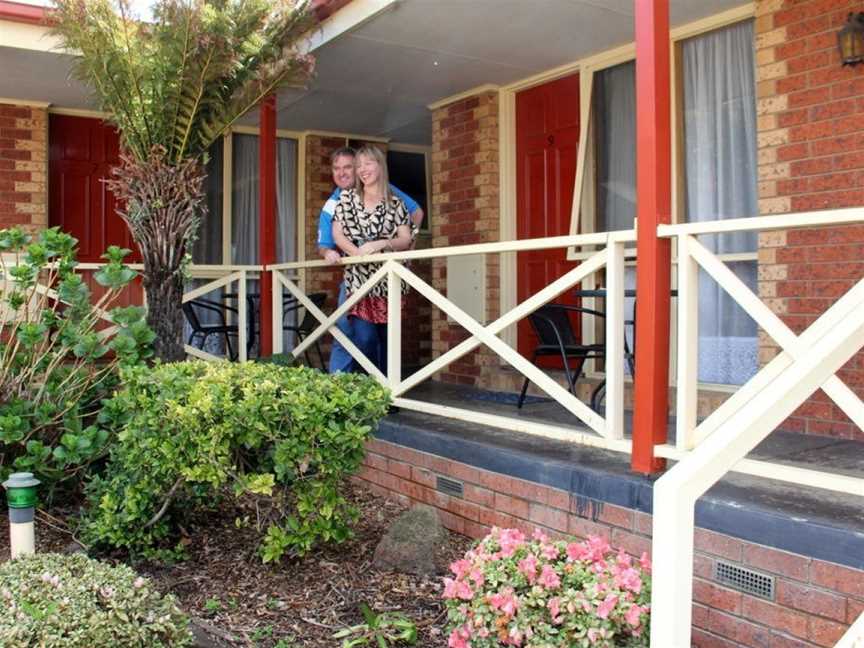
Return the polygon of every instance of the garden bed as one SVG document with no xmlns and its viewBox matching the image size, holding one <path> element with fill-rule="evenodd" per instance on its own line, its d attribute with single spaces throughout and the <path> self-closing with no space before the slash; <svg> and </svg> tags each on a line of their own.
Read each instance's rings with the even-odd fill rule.
<svg viewBox="0 0 864 648">
<path fill-rule="evenodd" d="M 254 510 L 240 509 L 229 503 L 190 519 L 183 527 L 187 559 L 172 565 L 141 563 L 132 567 L 154 580 L 162 591 L 173 593 L 199 626 L 210 633 L 215 645 L 297 648 L 339 647 L 340 641 L 331 636 L 340 629 L 363 622 L 358 606 L 365 602 L 376 612 L 400 612 L 418 625 L 418 647 L 446 646 L 444 605 L 441 599 L 442 583 L 441 577 L 421 577 L 376 571 L 371 565 L 374 549 L 391 522 L 403 508 L 393 501 L 375 497 L 359 487 L 351 487 L 350 496 L 361 512 L 355 538 L 340 546 L 326 546 L 303 558 L 287 559 L 277 564 L 263 565 L 256 551 L 259 536 L 253 527 L 238 527 L 235 521 L 251 514 L 254 523 Z M 70 535 L 48 525 L 48 520 L 40 515 L 37 530 L 38 551 L 63 551 L 71 542 Z M 450 561 L 460 558 L 472 541 L 451 533 L 438 563 L 442 575 Z M 9 558 L 6 512 L 0 518 L 0 561 Z"/>
</svg>

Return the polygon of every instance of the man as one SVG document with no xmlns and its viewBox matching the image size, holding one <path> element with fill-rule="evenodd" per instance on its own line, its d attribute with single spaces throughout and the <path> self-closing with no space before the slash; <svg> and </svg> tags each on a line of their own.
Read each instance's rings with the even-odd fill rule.
<svg viewBox="0 0 864 648">
<path fill-rule="evenodd" d="M 331 171 L 336 188 L 326 202 L 320 213 L 318 229 L 318 245 L 321 256 L 330 263 L 335 264 L 340 263 L 341 255 L 337 249 L 332 235 L 332 223 L 334 211 L 343 190 L 352 188 L 355 183 L 355 151 L 349 147 L 342 147 L 331 153 Z M 329 369 L 330 373 L 351 371 L 353 364 L 353 358 L 338 341 L 334 338 L 331 350 Z M 414 200 L 392 185 L 390 185 L 390 190 L 404 202 L 413 224 L 419 228 L 424 216 L 423 211 Z M 346 315 L 337 322 L 337 328 L 351 340 L 353 332 L 350 318 Z M 339 283 L 338 306 L 342 305 L 346 298 L 344 281 Z"/>
</svg>

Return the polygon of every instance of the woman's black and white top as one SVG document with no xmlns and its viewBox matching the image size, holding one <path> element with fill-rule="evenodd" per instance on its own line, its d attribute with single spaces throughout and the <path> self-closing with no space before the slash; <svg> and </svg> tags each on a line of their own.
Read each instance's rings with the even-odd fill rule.
<svg viewBox="0 0 864 648">
<path fill-rule="evenodd" d="M 366 209 L 361 198 L 354 189 L 342 191 L 334 212 L 334 222 L 340 225 L 344 234 L 357 248 L 365 243 L 385 239 L 394 239 L 397 235 L 397 228 L 402 225 L 409 226 L 412 232 L 412 239 L 416 234 L 416 229 L 412 225 L 404 203 L 396 196 L 392 194 L 388 203 L 381 201 L 371 210 Z M 346 290 L 349 294 L 355 292 L 380 268 L 380 264 L 352 264 L 345 267 L 345 276 Z M 387 281 L 381 281 L 366 295 L 372 297 L 387 297 Z M 407 285 L 403 283 L 403 290 L 407 292 Z"/>
</svg>

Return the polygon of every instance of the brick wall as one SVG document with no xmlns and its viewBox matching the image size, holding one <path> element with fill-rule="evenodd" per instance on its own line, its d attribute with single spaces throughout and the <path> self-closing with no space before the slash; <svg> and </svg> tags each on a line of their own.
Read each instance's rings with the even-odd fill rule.
<svg viewBox="0 0 864 648">
<path fill-rule="evenodd" d="M 864 200 L 864 66 L 841 66 L 836 37 L 849 12 L 864 9 L 859 0 L 759 0 L 756 4 L 756 43 L 760 213 L 769 214 L 861 206 Z M 864 226 L 762 233 L 759 239 L 759 293 L 795 332 L 800 333 L 864 274 Z M 863 435 L 820 389 L 783 427 L 809 433 L 863 439 Z M 839 374 L 860 395 L 864 395 L 864 355 L 858 355 Z M 763 333 L 760 338 L 760 355 L 764 364 L 777 353 L 777 346 Z"/>
<path fill-rule="evenodd" d="M 849 626 L 864 610 L 864 572 L 757 544 L 699 528 L 695 533 L 693 632 L 694 645 L 700 648 L 730 648 L 734 646 L 801 648 L 833 646 Z M 479 539 L 493 526 L 516 527 L 528 532 L 541 527 L 554 536 L 603 536 L 614 546 L 638 557 L 645 551 L 650 552 L 652 516 L 634 510 L 572 495 L 565 491 L 495 473 L 376 439 L 369 442 L 364 464 L 356 481 L 375 493 L 400 500 L 403 504 L 422 503 L 436 507 L 446 528 Z M 775 600 L 771 602 L 724 587 L 713 581 L 714 564 L 719 558 L 776 577 Z M 435 490 L 437 474 L 464 482 L 464 498 L 453 497 Z"/>
<path fill-rule="evenodd" d="M 432 242 L 435 248 L 500 241 L 499 205 L 498 92 L 486 92 L 436 109 L 432 112 L 433 164 L 433 193 Z M 444 381 L 472 385 L 480 384 L 483 377 L 496 370 L 500 362 L 494 354 L 481 347 L 449 366 L 438 377 Z M 470 336 L 462 327 L 448 322 L 446 316 L 436 308 L 432 315 L 432 349 L 434 358 L 439 356 Z M 486 318 L 488 322 L 499 317 L 500 272 L 499 255 L 486 255 Z M 445 259 L 435 259 L 432 268 L 433 286 L 446 295 L 447 271 Z"/>
<path fill-rule="evenodd" d="M 0 104 L 0 229 L 15 225 L 22 225 L 31 230 L 43 228 L 48 225 L 47 200 L 47 109 L 20 105 Z"/>
<path fill-rule="evenodd" d="M 305 194 L 305 252 L 307 260 L 320 260 L 317 243 L 318 223 L 321 208 L 334 189 L 331 170 L 330 156 L 333 151 L 348 144 L 346 138 L 314 135 L 308 135 L 306 142 Z M 403 363 L 410 365 L 419 365 L 429 361 L 431 345 L 431 306 L 412 290 L 407 297 L 403 310 Z M 338 287 L 343 275 L 343 269 L 338 267 L 330 268 L 323 267 L 307 270 L 307 293 L 324 292 L 329 296 L 324 312 L 331 313 L 337 306 Z M 431 279 L 431 262 L 412 263 L 411 270 L 427 281 Z M 330 344 L 328 335 L 324 344 L 325 358 Z M 418 246 L 425 244 L 421 239 Z"/>
</svg>

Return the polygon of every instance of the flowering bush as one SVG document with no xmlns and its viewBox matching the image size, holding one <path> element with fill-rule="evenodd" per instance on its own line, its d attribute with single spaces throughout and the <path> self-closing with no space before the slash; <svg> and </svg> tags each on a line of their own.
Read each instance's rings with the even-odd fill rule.
<svg viewBox="0 0 864 648">
<path fill-rule="evenodd" d="M 67 555 L 40 553 L 25 556 L 0 564 L 0 646 L 7 648 L 49 647 L 80 648 L 113 647 L 179 648 L 191 645 L 193 637 L 188 628 L 188 618 L 178 607 L 173 596 L 160 594 L 147 579 L 140 577 L 124 564 L 114 567 L 81 554 Z"/>
<path fill-rule="evenodd" d="M 615 554 L 605 540 L 593 536 L 583 543 L 552 541 L 538 530 L 529 540 L 518 530 L 493 528 L 492 532 L 463 558 L 449 566 L 456 578 L 446 578 L 444 595 L 448 610 L 449 648 L 495 648 L 502 645 L 529 648 L 576 647 L 648 647 L 648 618 L 650 595 L 650 564 L 646 554 L 636 563 L 623 551 Z"/>
</svg>

